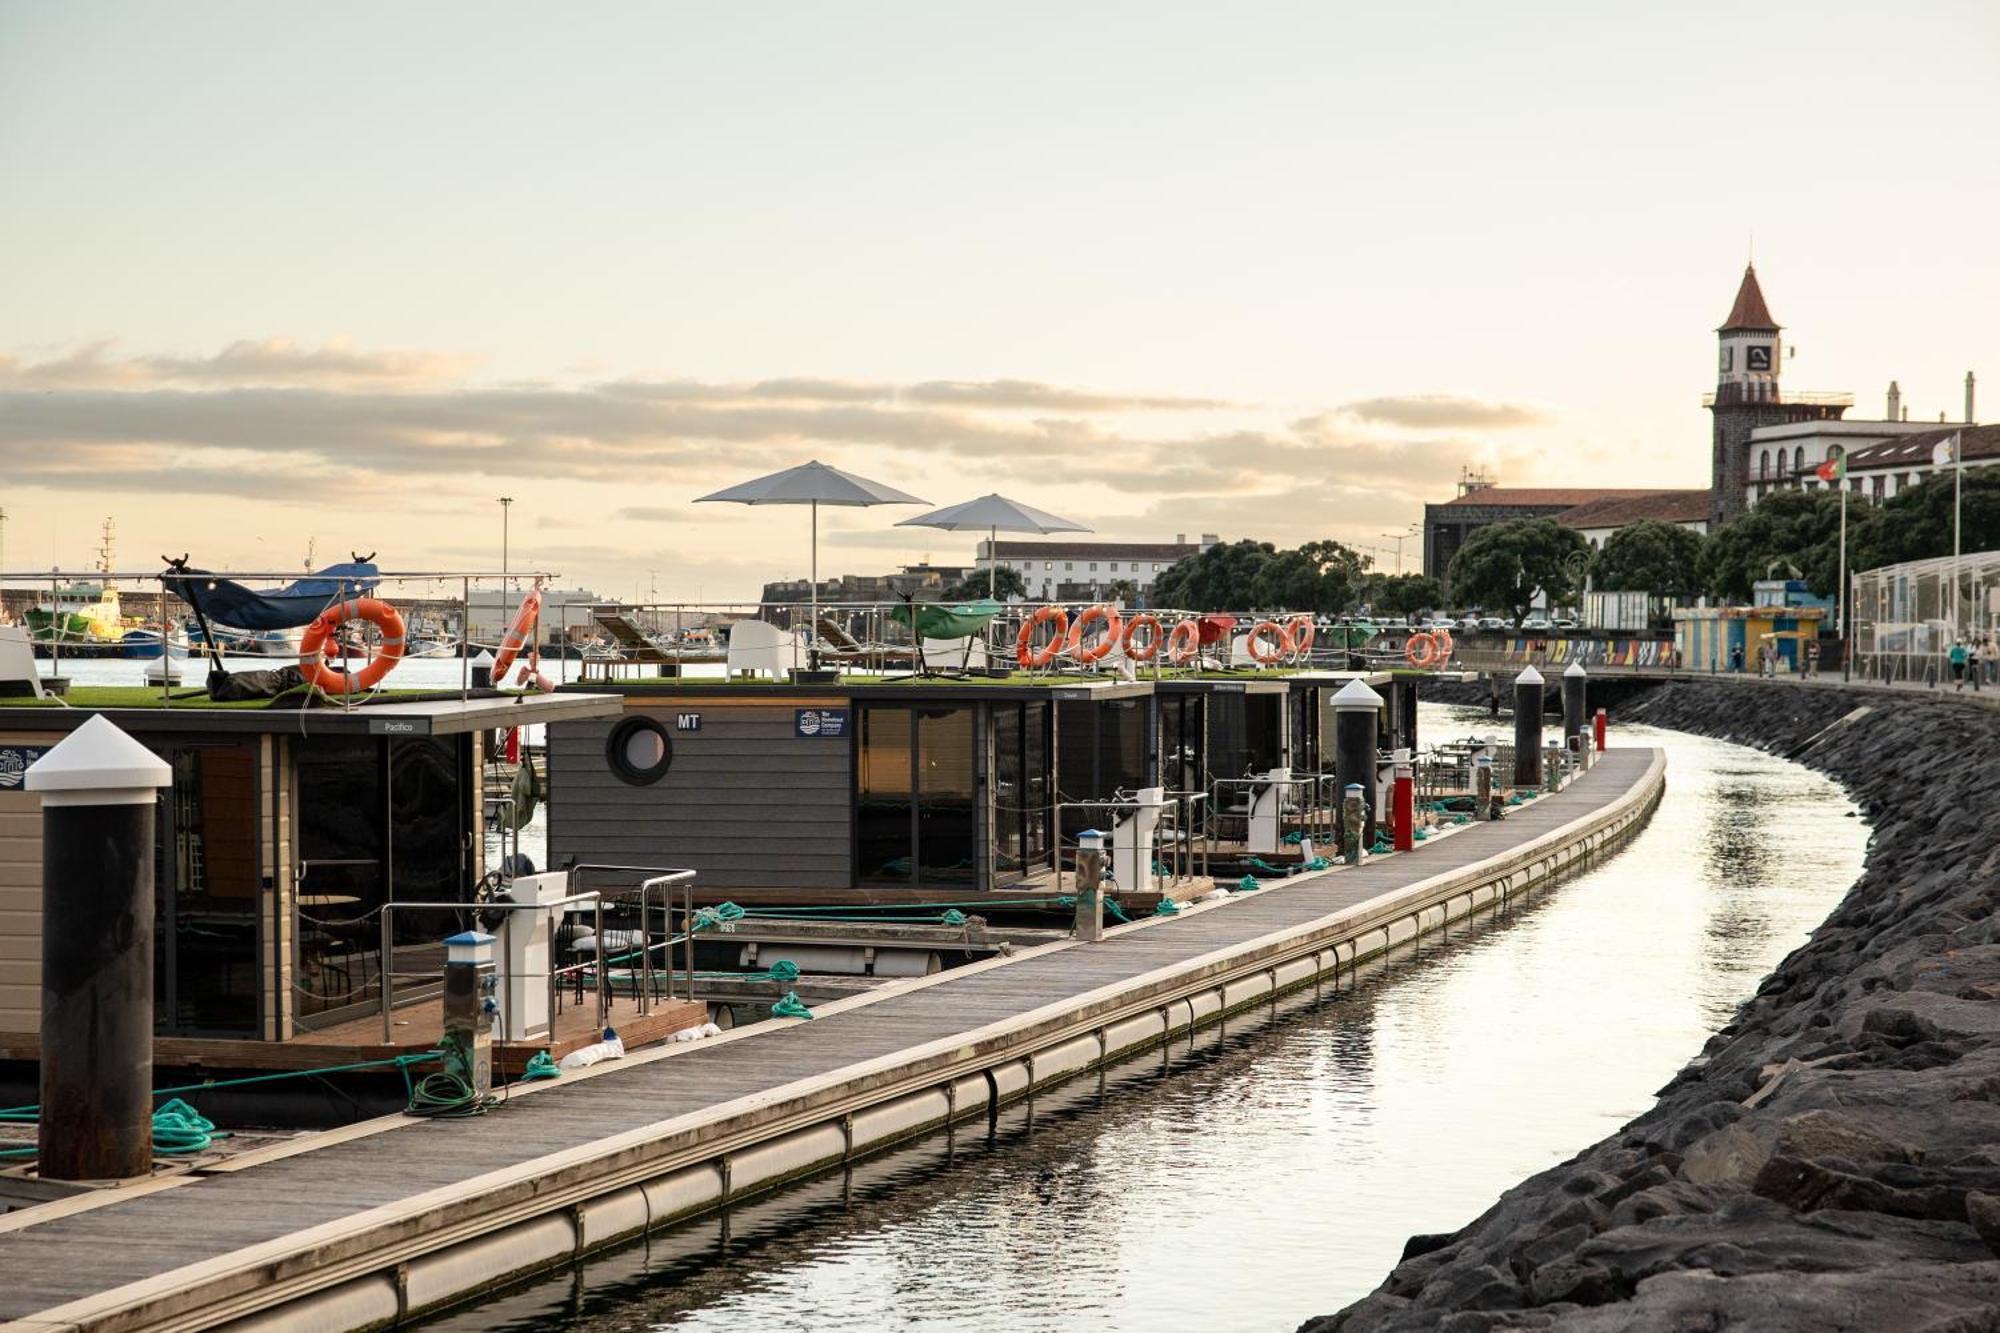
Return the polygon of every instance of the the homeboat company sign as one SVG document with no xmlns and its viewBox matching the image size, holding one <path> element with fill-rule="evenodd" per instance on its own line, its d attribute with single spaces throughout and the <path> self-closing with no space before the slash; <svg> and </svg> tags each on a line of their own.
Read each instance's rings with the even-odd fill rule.
<svg viewBox="0 0 2000 1333">
<path fill-rule="evenodd" d="M 796 710 L 796 734 L 801 737 L 844 737 L 847 733 L 849 710 L 844 708 L 808 708 Z"/>
<path fill-rule="evenodd" d="M 22 789 L 27 768 L 47 753 L 48 747 L 32 747 L 8 746 L 0 748 L 0 791 Z"/>
</svg>

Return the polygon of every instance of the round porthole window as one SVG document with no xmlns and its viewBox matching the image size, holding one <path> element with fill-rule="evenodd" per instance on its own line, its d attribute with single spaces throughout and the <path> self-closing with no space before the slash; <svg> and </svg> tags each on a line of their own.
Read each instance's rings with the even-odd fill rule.
<svg viewBox="0 0 2000 1333">
<path fill-rule="evenodd" d="M 606 757 L 612 771 L 622 781 L 631 785 L 649 785 L 663 776 L 672 765 L 673 749 L 670 734 L 660 723 L 649 717 L 637 716 L 622 720 L 611 730 L 606 743 Z"/>
</svg>

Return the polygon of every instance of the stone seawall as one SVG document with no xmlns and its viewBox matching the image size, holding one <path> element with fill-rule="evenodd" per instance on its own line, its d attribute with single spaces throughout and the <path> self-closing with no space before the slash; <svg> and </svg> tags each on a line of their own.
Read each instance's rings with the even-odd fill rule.
<svg viewBox="0 0 2000 1333">
<path fill-rule="evenodd" d="M 1568 1331 L 1737 1329 L 2000 1330 L 2000 922 L 2000 712 L 1943 699 L 1914 699 L 1733 681 L 1666 685 L 1625 706 L 1618 717 L 1750 744 L 1815 767 L 1845 784 L 1873 826 L 1863 874 L 1836 910 L 1662 1091 L 1657 1105 L 1616 1135 L 1519 1185 L 1458 1233 L 1415 1237 L 1381 1288 L 1342 1312 L 1306 1321 L 1301 1333 L 1548 1328 Z"/>
</svg>

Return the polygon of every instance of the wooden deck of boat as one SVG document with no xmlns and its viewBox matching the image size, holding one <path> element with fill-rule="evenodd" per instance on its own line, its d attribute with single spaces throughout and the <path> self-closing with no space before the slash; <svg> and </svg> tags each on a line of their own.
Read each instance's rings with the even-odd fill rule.
<svg viewBox="0 0 2000 1333">
<path fill-rule="evenodd" d="M 140 1190 L 97 1207 L 35 1222 L 31 1213 L 0 1219 L 0 1266 L 9 1276 L 0 1293 L 0 1315 L 36 1331 L 94 1326 L 85 1309 L 60 1308 L 150 1278 L 177 1289 L 197 1276 L 178 1271 L 273 1242 L 371 1210 L 386 1219 L 418 1196 L 730 1102 L 1035 1012 L 1168 968 L 1201 969 L 1216 951 L 1306 928 L 1333 914 L 1436 877 L 1517 856 L 1529 844 L 1621 804 L 1656 773 L 1656 751 L 1614 749 L 1564 791 L 1513 809 L 1503 822 L 1466 826 L 1411 853 L 1289 881 L 1218 906 L 1124 928 L 1099 945 L 1064 944 L 1017 959 L 888 989 L 809 1023 L 754 1029 L 736 1039 L 676 1047 L 671 1055 L 537 1088 L 478 1119 L 407 1121 L 357 1138 L 330 1134 L 326 1146 L 224 1173 L 191 1176 L 179 1187 Z"/>
</svg>

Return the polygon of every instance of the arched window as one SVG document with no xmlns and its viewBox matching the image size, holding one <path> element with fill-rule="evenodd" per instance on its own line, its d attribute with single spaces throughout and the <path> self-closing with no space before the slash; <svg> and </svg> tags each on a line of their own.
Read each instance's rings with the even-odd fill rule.
<svg viewBox="0 0 2000 1333">
<path fill-rule="evenodd" d="M 1805 464 L 1803 445 L 1795 447 L 1793 461 L 1793 471 L 1798 472 L 1803 471 Z"/>
<path fill-rule="evenodd" d="M 1760 453 L 1759 467 L 1759 479 L 1768 479 L 1770 475 L 1771 457 L 1770 451 L 1766 449 Z"/>
<path fill-rule="evenodd" d="M 1827 457 L 1828 461 L 1838 460 L 1844 456 L 1844 448 L 1836 443 L 1828 447 Z"/>
</svg>

